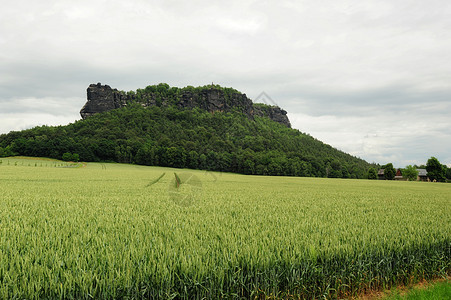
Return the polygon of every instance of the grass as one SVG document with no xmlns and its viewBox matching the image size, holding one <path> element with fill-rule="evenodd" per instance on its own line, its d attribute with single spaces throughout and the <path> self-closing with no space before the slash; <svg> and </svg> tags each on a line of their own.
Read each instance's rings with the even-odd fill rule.
<svg viewBox="0 0 451 300">
<path fill-rule="evenodd" d="M 425 288 L 419 288 L 417 287 L 404 292 L 396 290 L 389 296 L 384 298 L 386 300 L 442 300 L 451 299 L 451 284 L 448 280 L 443 282 L 439 282 Z"/>
<path fill-rule="evenodd" d="M 369 290 L 380 290 L 401 284 L 405 284 L 450 275 L 451 211 L 451 185 L 427 183 L 253 176 L 117 164 L 89 164 L 82 168 L 64 168 L 65 163 L 24 158 L 1 158 L 0 171 L 0 299 L 79 298 L 113 299 L 122 298 L 200 299 L 235 298 L 331 298 L 355 296 Z"/>
</svg>

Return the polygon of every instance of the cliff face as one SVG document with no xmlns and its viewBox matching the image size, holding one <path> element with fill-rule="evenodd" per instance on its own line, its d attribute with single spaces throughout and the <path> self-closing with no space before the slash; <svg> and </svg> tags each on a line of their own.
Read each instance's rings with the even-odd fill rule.
<svg viewBox="0 0 451 300">
<path fill-rule="evenodd" d="M 111 86 L 98 84 L 91 84 L 87 89 L 87 102 L 83 107 L 80 112 L 82 118 L 85 119 L 95 114 L 105 112 L 114 109 L 123 107 L 127 105 L 127 97 L 116 89 L 112 89 Z"/>
<path fill-rule="evenodd" d="M 252 101 L 243 94 L 235 93 L 226 97 L 223 91 L 219 89 L 213 88 L 197 92 L 186 91 L 182 93 L 178 101 L 177 106 L 181 108 L 192 108 L 197 107 L 210 112 L 220 111 L 225 112 L 229 112 L 235 109 L 243 113 L 248 116 L 250 116 L 252 111 Z"/>
<path fill-rule="evenodd" d="M 196 92 L 187 90 L 178 95 L 175 105 L 180 108 L 185 109 L 191 109 L 197 107 L 210 112 L 214 112 L 219 111 L 224 112 L 239 111 L 251 118 L 255 116 L 267 117 L 290 128 L 291 124 L 287 116 L 287 112 L 279 107 L 273 106 L 254 105 L 252 101 L 244 94 L 238 93 L 239 92 L 226 95 L 223 90 L 213 87 Z M 112 89 L 111 86 L 98 84 L 91 84 L 87 89 L 87 101 L 80 112 L 82 118 L 85 119 L 95 114 L 126 106 L 129 101 L 136 100 L 136 96 L 132 94 L 127 94 L 116 89 Z M 169 99 L 164 99 L 158 104 L 157 98 L 150 94 L 146 99 L 139 101 L 143 107 L 158 105 L 165 106 L 169 105 Z"/>
<path fill-rule="evenodd" d="M 289 120 L 287 116 L 287 112 L 284 110 L 276 106 L 260 106 L 254 105 L 254 115 L 255 115 L 263 117 L 267 117 L 274 121 L 282 124 L 287 126 L 287 127 L 291 128 L 291 125 Z"/>
</svg>

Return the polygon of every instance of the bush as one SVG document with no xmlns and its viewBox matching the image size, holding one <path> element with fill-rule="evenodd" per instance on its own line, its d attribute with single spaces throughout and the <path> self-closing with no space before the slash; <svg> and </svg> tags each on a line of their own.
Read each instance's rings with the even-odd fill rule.
<svg viewBox="0 0 451 300">
<path fill-rule="evenodd" d="M 62 156 L 62 160 L 65 161 L 70 161 L 72 158 L 72 154 L 68 152 L 64 153 Z"/>
</svg>

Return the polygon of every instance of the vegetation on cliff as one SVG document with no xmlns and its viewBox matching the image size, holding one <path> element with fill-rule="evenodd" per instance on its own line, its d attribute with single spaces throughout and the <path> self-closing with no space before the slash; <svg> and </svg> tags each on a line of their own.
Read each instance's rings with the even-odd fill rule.
<svg viewBox="0 0 451 300">
<path fill-rule="evenodd" d="M 312 137 L 273 121 L 268 118 L 256 116 L 252 119 L 240 112 L 209 112 L 200 108 L 188 109 L 180 109 L 174 106 L 151 106 L 144 108 L 138 102 L 122 108 L 104 112 L 68 125 L 55 127 L 43 126 L 18 132 L 12 132 L 0 136 L 0 149 L 7 149 L 12 154 L 41 157 L 61 158 L 65 153 L 78 154 L 80 161 L 110 161 L 148 165 L 244 173 L 245 174 L 303 176 L 351 178 L 366 178 L 370 166 L 367 162 L 338 150 Z"/>
<path fill-rule="evenodd" d="M 148 86 L 144 89 L 139 89 L 136 91 L 125 92 L 110 88 L 112 87 L 99 83 L 90 85 L 87 89 L 87 101 L 80 113 L 83 119 L 85 119 L 96 114 L 138 103 L 143 107 L 149 107 L 153 106 L 164 107 L 172 106 L 182 109 L 187 109 L 200 108 L 212 113 L 217 112 L 240 112 L 252 119 L 256 116 L 265 117 L 291 128 L 290 122 L 287 116 L 287 112 L 279 107 L 261 104 L 255 104 L 244 94 L 232 88 L 228 88 L 213 84 L 199 87 L 188 86 L 183 88 L 171 87 L 167 84 L 163 83 Z"/>
</svg>

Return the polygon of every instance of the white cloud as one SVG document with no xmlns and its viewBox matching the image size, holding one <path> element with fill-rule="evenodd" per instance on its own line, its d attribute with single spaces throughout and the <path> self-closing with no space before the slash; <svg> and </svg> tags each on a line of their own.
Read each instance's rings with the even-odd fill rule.
<svg viewBox="0 0 451 300">
<path fill-rule="evenodd" d="M 60 115 L 56 116 L 50 113 L 32 113 L 0 113 L 0 118 L 2 121 L 2 129 L 7 129 L 6 131 L 0 132 L 0 134 L 12 131 L 18 131 L 33 128 L 33 127 L 45 125 L 50 126 L 55 126 L 59 125 L 72 123 L 78 119 L 73 119 L 73 115 L 70 116 L 66 115 Z"/>
<path fill-rule="evenodd" d="M 51 115 L 54 121 L 68 122 L 79 118 L 78 110 L 82 107 L 88 85 L 99 81 L 127 91 L 163 81 L 175 86 L 202 85 L 212 82 L 236 88 L 253 98 L 264 90 L 282 107 L 289 112 L 294 126 L 338 148 L 371 161 L 381 162 L 390 161 L 400 164 L 421 162 L 433 155 L 440 156 L 442 162 L 451 163 L 449 139 L 451 125 L 449 120 L 451 91 L 451 2 L 443 0 L 419 1 L 378 1 L 332 0 L 316 2 L 308 1 L 209 1 L 197 0 L 188 2 L 131 0 L 127 1 L 84 0 L 80 1 L 34 1 L 18 0 L 3 4 L 0 16 L 0 132 L 41 124 Z"/>
<path fill-rule="evenodd" d="M 425 164 L 429 157 L 436 156 L 443 163 L 447 163 L 451 158 L 449 150 L 451 146 L 451 133 L 449 129 L 449 114 L 437 114 L 423 113 L 417 114 L 412 111 L 395 111 L 387 112 L 375 111 L 376 113 L 372 116 L 327 115 L 315 116 L 299 113 L 295 114 L 289 113 L 290 119 L 294 127 L 308 133 L 322 141 L 348 153 L 371 162 L 385 163 L 392 162 L 398 167 L 403 167 L 410 164 Z M 427 104 L 413 106 L 424 112 L 429 109 Z M 448 111 L 451 111 L 451 104 L 441 106 Z M 427 116 L 431 118 L 424 118 L 420 116 Z"/>
</svg>

